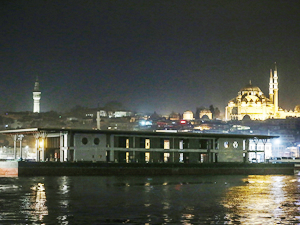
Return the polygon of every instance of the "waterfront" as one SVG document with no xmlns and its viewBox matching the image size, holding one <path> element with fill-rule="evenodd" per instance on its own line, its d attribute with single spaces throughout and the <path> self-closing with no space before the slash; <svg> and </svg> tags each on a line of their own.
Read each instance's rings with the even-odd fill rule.
<svg viewBox="0 0 300 225">
<path fill-rule="evenodd" d="M 276 175 L 263 175 L 255 176 L 230 175 L 226 176 L 79 176 L 13 177 L 0 177 L 0 224 L 143 224 L 277 224 L 291 224 L 300 223 L 300 194 L 299 190 L 300 180 L 298 176 Z"/>
</svg>

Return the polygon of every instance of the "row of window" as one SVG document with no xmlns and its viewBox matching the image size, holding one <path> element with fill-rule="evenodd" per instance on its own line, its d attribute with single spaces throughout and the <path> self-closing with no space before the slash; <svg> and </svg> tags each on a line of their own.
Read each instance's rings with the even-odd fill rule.
<svg viewBox="0 0 300 225">
<path fill-rule="evenodd" d="M 138 141 L 135 145 L 135 147 L 150 149 L 150 141 L 154 141 L 154 148 L 158 148 L 169 149 L 171 148 L 171 141 L 173 140 L 168 139 L 160 138 L 160 140 L 151 140 L 148 138 L 140 138 L 136 141 Z M 192 148 L 206 149 L 210 147 L 212 149 L 214 148 L 213 143 L 213 141 L 208 139 L 200 139 L 197 146 L 195 146 L 195 142 L 194 141 L 192 145 L 194 145 Z M 129 144 L 130 140 L 128 137 L 118 137 L 118 139 L 116 143 L 115 142 L 115 147 L 124 148 L 128 148 L 133 147 L 132 143 L 131 145 Z M 190 140 L 188 139 L 181 139 L 183 140 L 179 140 L 179 149 L 189 149 L 190 147 Z M 216 141 L 215 143 L 215 149 L 219 148 L 218 147 L 218 143 Z M 153 148 L 153 144 L 151 147 Z"/>
<path fill-rule="evenodd" d="M 180 140 L 179 143 L 179 149 L 183 149 L 188 148 L 188 140 Z M 199 147 L 203 149 L 206 149 L 208 146 L 208 141 L 206 140 L 199 140 Z M 144 139 L 142 145 L 145 145 L 143 146 L 139 146 L 141 147 L 145 147 L 145 149 L 150 149 L 150 139 Z M 163 142 L 163 148 L 166 149 L 170 149 L 170 140 L 166 139 Z M 124 147 L 129 148 L 129 140 L 127 137 L 125 140 L 125 146 L 121 145 L 118 147 Z M 98 138 L 94 138 L 93 142 L 95 145 L 99 145 L 100 141 L 100 139 Z M 82 139 L 82 144 L 86 145 L 87 143 L 88 145 L 88 138 L 84 137 Z M 234 141 L 232 144 L 233 148 L 238 148 L 239 145 L 237 141 Z M 227 141 L 224 142 L 224 147 L 227 148 L 231 147 L 230 146 L 230 143 Z"/>
<path fill-rule="evenodd" d="M 126 157 L 123 159 L 119 158 L 119 161 L 124 161 L 127 163 L 131 162 L 132 159 L 133 161 L 133 157 L 132 155 L 131 157 L 129 152 L 127 152 L 123 155 L 121 156 Z M 179 162 L 188 162 L 189 160 L 189 154 L 181 153 L 179 153 Z M 171 162 L 171 157 L 170 153 L 166 153 L 165 151 L 162 156 L 162 162 L 169 163 L 167 162 Z M 208 155 L 206 154 L 200 153 L 199 156 L 198 161 L 202 163 L 204 162 L 208 162 Z M 146 163 L 150 162 L 150 152 L 145 152 L 144 159 Z"/>
</svg>

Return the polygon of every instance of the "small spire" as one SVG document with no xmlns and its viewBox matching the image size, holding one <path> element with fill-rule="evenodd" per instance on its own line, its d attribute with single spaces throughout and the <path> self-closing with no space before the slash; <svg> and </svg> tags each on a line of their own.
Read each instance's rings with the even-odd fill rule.
<svg viewBox="0 0 300 225">
<path fill-rule="evenodd" d="M 274 62 L 275 66 L 275 71 L 277 71 L 277 66 L 276 62 Z"/>
<path fill-rule="evenodd" d="M 250 79 L 249 81 L 249 85 L 252 85 L 252 83 Z"/>
</svg>

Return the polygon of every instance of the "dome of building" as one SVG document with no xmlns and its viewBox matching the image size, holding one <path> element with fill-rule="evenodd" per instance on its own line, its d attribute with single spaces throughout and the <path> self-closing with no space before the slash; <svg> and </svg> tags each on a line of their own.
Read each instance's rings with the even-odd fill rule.
<svg viewBox="0 0 300 225">
<path fill-rule="evenodd" d="M 244 87 L 240 90 L 241 92 L 245 91 L 249 91 L 262 92 L 260 88 L 251 84 L 251 81 L 249 84 Z"/>
<path fill-rule="evenodd" d="M 208 109 L 205 109 L 201 110 L 201 113 L 210 113 L 212 112 Z"/>
<path fill-rule="evenodd" d="M 194 119 L 193 116 L 193 112 L 191 111 L 185 111 L 183 114 L 183 119 L 186 120 L 193 120 Z"/>
<path fill-rule="evenodd" d="M 298 106 L 295 106 L 294 111 L 299 112 L 300 112 L 300 105 L 296 105 Z"/>
<path fill-rule="evenodd" d="M 199 114 L 199 118 L 205 120 L 209 119 L 210 121 L 212 118 L 212 112 L 208 109 L 205 109 L 201 110 Z"/>
</svg>

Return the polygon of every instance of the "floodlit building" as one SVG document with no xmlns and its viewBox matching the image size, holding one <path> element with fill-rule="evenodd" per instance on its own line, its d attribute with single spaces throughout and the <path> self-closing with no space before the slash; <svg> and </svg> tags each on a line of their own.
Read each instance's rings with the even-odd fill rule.
<svg viewBox="0 0 300 225">
<path fill-rule="evenodd" d="M 183 114 L 183 120 L 189 120 L 187 121 L 191 120 L 194 120 L 193 113 L 192 111 L 185 111 Z"/>
<path fill-rule="evenodd" d="M 296 106 L 294 111 L 290 111 L 284 110 L 278 106 L 279 102 L 278 95 L 279 88 L 278 87 L 278 80 L 277 67 L 275 62 L 275 69 L 273 73 L 271 68 L 270 72 L 269 95 L 270 96 L 266 97 L 259 87 L 252 85 L 251 81 L 244 87 L 239 91 L 237 97 L 230 100 L 227 105 L 225 109 L 225 120 L 239 120 L 248 119 L 255 120 L 278 119 L 284 119 L 288 117 L 300 117 L 300 107 Z"/>
<path fill-rule="evenodd" d="M 30 147 L 35 148 L 36 161 L 69 161 L 73 162 L 80 161 L 108 162 L 131 163 L 184 163 L 223 162 L 248 162 L 250 153 L 259 149 L 250 150 L 249 143 L 253 140 L 264 143 L 273 138 L 277 138 L 277 136 L 259 135 L 231 134 L 203 133 L 197 133 L 179 132 L 175 133 L 169 132 L 152 132 L 130 131 L 104 130 L 63 129 L 39 128 L 29 128 L 31 129 L 8 130 L 0 131 L 0 134 L 11 135 L 14 141 L 14 154 L 15 158 L 23 158 L 22 149 L 22 142 L 27 136 L 34 137 Z"/>
<path fill-rule="evenodd" d="M 208 109 L 204 109 L 200 111 L 199 116 L 200 119 L 207 119 L 212 120 L 212 112 Z"/>
<path fill-rule="evenodd" d="M 40 113 L 40 102 L 41 96 L 40 85 L 38 79 L 38 78 L 37 76 L 35 83 L 33 93 L 33 101 L 34 99 L 33 106 L 33 112 L 36 113 Z"/>
</svg>

